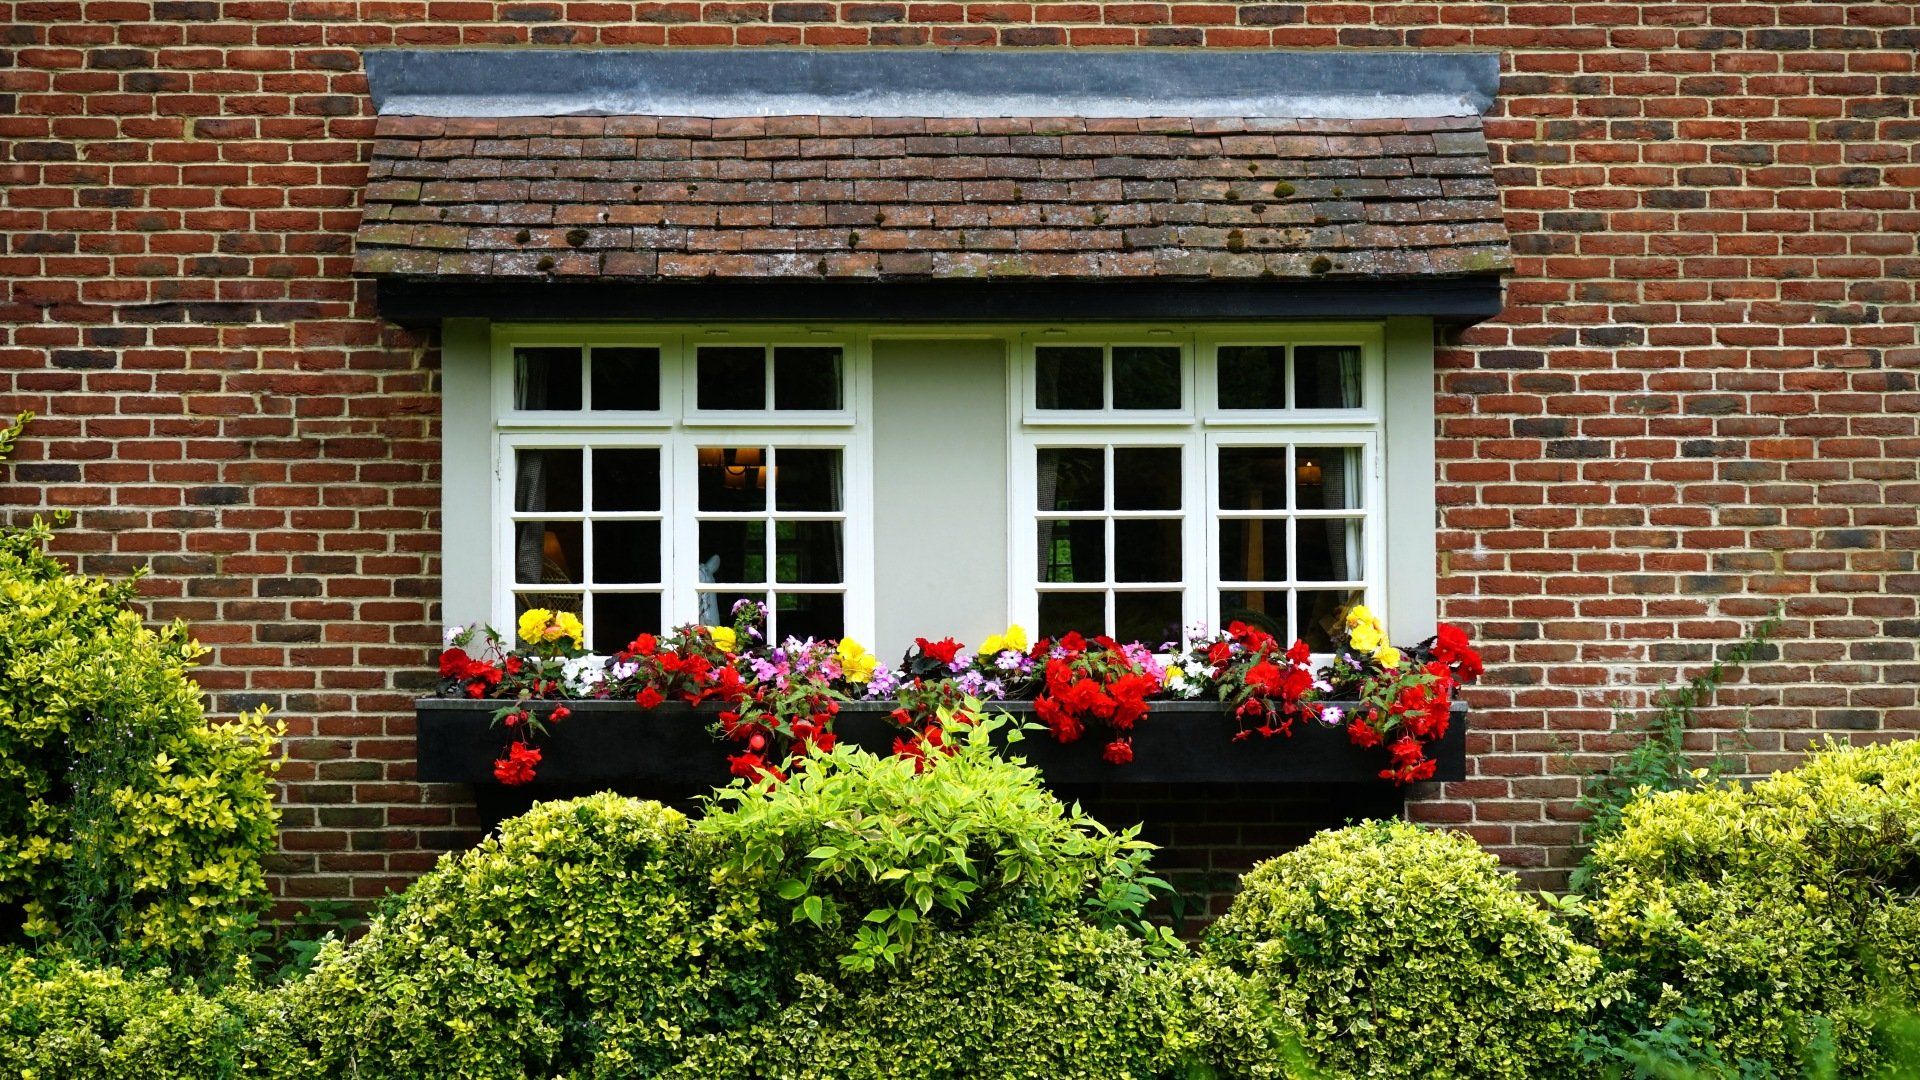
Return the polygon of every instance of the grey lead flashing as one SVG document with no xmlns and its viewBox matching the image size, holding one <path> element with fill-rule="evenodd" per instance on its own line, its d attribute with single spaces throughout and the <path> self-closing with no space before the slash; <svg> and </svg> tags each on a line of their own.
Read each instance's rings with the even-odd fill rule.
<svg viewBox="0 0 1920 1080">
<path fill-rule="evenodd" d="M 1489 108 L 1497 88 L 1499 61 L 1495 53 L 1364 51 L 1177 51 L 799 50 L 747 49 L 563 50 L 526 49 L 370 50 L 363 57 L 376 110 L 383 115 L 470 116 L 661 115 L 717 118 L 789 115 L 955 117 L 1249 117 L 1355 119 L 1479 115 Z"/>
</svg>

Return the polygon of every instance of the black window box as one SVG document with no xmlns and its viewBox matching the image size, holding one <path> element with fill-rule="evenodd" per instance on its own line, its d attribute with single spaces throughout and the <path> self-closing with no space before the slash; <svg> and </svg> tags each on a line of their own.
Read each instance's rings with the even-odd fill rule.
<svg viewBox="0 0 1920 1080">
<path fill-rule="evenodd" d="M 1117 767 L 1100 759 L 1104 740 L 1093 733 L 1073 744 L 1059 744 L 1044 730 L 1028 731 L 1013 750 L 1057 785 L 1194 784 L 1388 784 L 1376 775 L 1389 763 L 1384 749 L 1353 746 L 1344 730 L 1297 722 L 1291 736 L 1232 742 L 1233 724 L 1217 701 L 1157 701 L 1133 733 L 1134 761 Z M 669 702 L 650 712 L 627 700 L 565 701 L 572 713 L 537 744 L 543 755 L 535 782 L 518 791 L 660 788 L 694 790 L 724 784 L 729 778 L 726 756 L 742 748 L 709 734 L 714 709 Z M 416 701 L 418 778 L 426 782 L 474 784 L 482 790 L 500 788 L 491 769 L 510 741 L 506 730 L 491 723 L 500 701 L 428 698 Z M 833 727 L 839 739 L 887 755 L 900 732 L 890 721 L 891 702 L 845 703 Z M 1456 701 L 1447 735 L 1427 749 L 1437 762 L 1436 781 L 1462 780 L 1465 775 L 1466 706 Z M 996 702 L 992 707 L 1030 718 L 1032 703 Z M 537 705 L 538 712 L 549 712 L 554 702 Z"/>
</svg>

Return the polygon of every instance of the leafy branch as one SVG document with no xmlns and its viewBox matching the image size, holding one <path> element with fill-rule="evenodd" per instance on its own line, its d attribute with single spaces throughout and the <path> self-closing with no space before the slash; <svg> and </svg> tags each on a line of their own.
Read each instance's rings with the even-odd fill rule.
<svg viewBox="0 0 1920 1080">
<path fill-rule="evenodd" d="M 1594 845 L 1618 831 L 1626 806 L 1644 793 L 1693 789 L 1718 781 L 1725 771 L 1724 763 L 1716 758 L 1700 768 L 1692 765 L 1685 748 L 1685 735 L 1697 725 L 1697 712 L 1713 700 L 1724 683 L 1757 655 L 1784 624 L 1778 607 L 1704 670 L 1677 688 L 1664 687 L 1652 697 L 1655 714 L 1646 725 L 1640 742 L 1606 771 L 1588 777 L 1578 805 L 1590 815 L 1582 830 L 1582 844 L 1589 853 Z M 1590 856 L 1573 872 L 1571 886 L 1575 892 L 1583 891 L 1591 872 Z M 1616 730 L 1628 724 L 1631 713 L 1624 709 L 1616 711 Z"/>
</svg>

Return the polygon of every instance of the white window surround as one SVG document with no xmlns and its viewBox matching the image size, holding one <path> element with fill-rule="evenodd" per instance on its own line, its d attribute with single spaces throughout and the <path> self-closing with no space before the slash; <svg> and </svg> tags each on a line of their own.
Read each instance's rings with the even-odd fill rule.
<svg viewBox="0 0 1920 1080">
<path fill-rule="evenodd" d="M 1371 461 L 1359 516 L 1366 520 L 1368 598 L 1398 641 L 1414 641 L 1432 632 L 1436 601 L 1433 325 L 1427 318 L 1395 318 L 1381 322 L 1329 325 L 1290 323 L 1193 327 L 900 326 L 727 326 L 496 324 L 476 319 L 450 319 L 442 326 L 443 621 L 512 624 L 509 452 L 515 444 L 576 445 L 681 445 L 661 483 L 668 546 L 690 545 L 693 514 L 674 512 L 696 444 L 844 446 L 846 633 L 870 642 L 876 602 L 912 596 L 911 583 L 873 580 L 872 505 L 871 434 L 870 342 L 874 339 L 999 341 L 1007 357 L 1010 529 L 1007 553 L 1008 619 L 1033 625 L 1035 616 L 1032 451 L 1037 445 L 1145 444 L 1186 447 L 1182 473 L 1194 479 L 1179 512 L 1147 516 L 1181 517 L 1186 622 L 1217 618 L 1219 540 L 1214 488 L 1193 465 L 1221 445 L 1276 432 L 1295 445 L 1367 445 Z M 1027 369 L 1034 344 L 1099 343 L 1182 345 L 1192 360 L 1179 414 L 1044 417 L 1035 421 Z M 771 343 L 844 346 L 844 409 L 833 414 L 669 415 L 691 393 L 690 380 L 678 377 L 694 346 Z M 551 413 L 511 410 L 515 345 L 659 346 L 662 366 L 661 413 Z M 1361 410 L 1298 410 L 1282 414 L 1216 408 L 1212 356 L 1220 344 L 1357 344 L 1364 354 Z M 667 571 L 665 621 L 672 625 L 695 617 L 694 582 Z M 929 626 L 922 633 L 977 637 L 998 628 Z M 929 437 L 929 483 L 936 483 L 941 434 Z"/>
</svg>

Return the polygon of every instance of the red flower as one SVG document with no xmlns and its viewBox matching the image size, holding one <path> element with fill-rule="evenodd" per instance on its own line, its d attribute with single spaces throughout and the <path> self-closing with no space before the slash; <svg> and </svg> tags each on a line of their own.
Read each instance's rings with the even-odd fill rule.
<svg viewBox="0 0 1920 1080">
<path fill-rule="evenodd" d="M 636 696 L 636 703 L 644 709 L 651 710 L 656 708 L 665 701 L 665 697 L 659 690 L 652 686 L 646 686 Z"/>
<path fill-rule="evenodd" d="M 1285 655 L 1287 659 L 1298 665 L 1305 665 L 1311 662 L 1311 648 L 1302 640 L 1297 639 L 1287 650 Z"/>
<path fill-rule="evenodd" d="M 1109 763 L 1115 765 L 1122 765 L 1130 763 L 1133 759 L 1133 753 L 1129 739 L 1115 739 L 1107 744 L 1102 753 L 1102 758 Z"/>
<path fill-rule="evenodd" d="M 1082 634 L 1077 631 L 1070 631 L 1059 639 L 1058 647 L 1069 654 L 1077 655 L 1086 652 L 1087 644 Z"/>
<path fill-rule="evenodd" d="M 439 673 L 442 678 L 453 678 L 463 674 L 473 662 L 463 649 L 455 647 L 446 649 L 439 656 Z"/>
<path fill-rule="evenodd" d="M 1452 670 L 1460 681 L 1469 682 L 1478 678 L 1484 671 L 1482 659 L 1477 651 L 1472 648 L 1465 633 L 1456 627 L 1442 623 L 1437 629 L 1436 637 L 1431 650 L 1435 658 Z"/>
<path fill-rule="evenodd" d="M 1363 748 L 1370 748 L 1380 746 L 1384 740 L 1382 734 L 1364 718 L 1359 718 L 1352 721 L 1348 727 L 1349 738 L 1352 743 Z"/>
<path fill-rule="evenodd" d="M 493 770 L 496 779 L 504 785 L 515 786 L 531 782 L 535 777 L 535 770 L 542 757 L 541 751 L 522 742 L 516 741 L 509 746 L 507 755 L 494 763 Z"/>
<path fill-rule="evenodd" d="M 1261 660 L 1248 669 L 1245 676 L 1245 681 L 1248 687 L 1264 695 L 1278 695 L 1281 690 L 1281 673 L 1279 668 L 1267 661 Z"/>
<path fill-rule="evenodd" d="M 644 656 L 653 656 L 657 648 L 657 639 L 650 633 L 642 633 L 630 644 L 628 652 Z"/>
<path fill-rule="evenodd" d="M 557 723 L 565 719 L 571 715 L 571 711 L 566 705 L 559 705 L 549 715 L 547 719 L 549 723 Z"/>
<path fill-rule="evenodd" d="M 751 780 L 756 780 L 771 771 L 765 759 L 757 753 L 745 753 L 737 755 L 728 755 L 730 775 Z"/>
<path fill-rule="evenodd" d="M 916 638 L 916 644 L 923 655 L 943 665 L 950 665 L 954 660 L 963 646 L 949 637 L 936 642 L 923 638 Z"/>
</svg>

